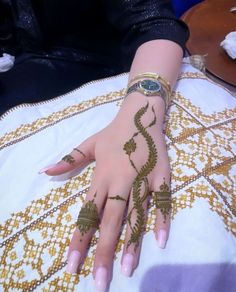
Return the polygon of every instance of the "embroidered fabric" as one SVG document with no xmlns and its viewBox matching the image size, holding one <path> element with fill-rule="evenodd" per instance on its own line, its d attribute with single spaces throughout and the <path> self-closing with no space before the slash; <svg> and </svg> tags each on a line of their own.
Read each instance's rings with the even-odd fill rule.
<svg viewBox="0 0 236 292">
<path fill-rule="evenodd" d="M 44 175 L 38 175 L 39 169 L 60 159 L 63 154 L 70 153 L 72 145 L 78 145 L 88 137 L 107 125 L 117 113 L 123 99 L 128 78 L 128 73 L 89 83 L 63 96 L 34 105 L 26 104 L 13 109 L 2 117 L 0 129 L 0 158 L 1 168 L 0 183 L 1 187 L 0 204 L 1 208 L 0 219 L 0 291 L 78 291 L 87 292 L 94 291 L 93 265 L 99 234 L 95 233 L 86 258 L 79 275 L 69 275 L 65 270 L 68 245 L 74 230 L 77 216 L 85 200 L 91 180 L 95 164 L 91 164 L 80 173 L 75 172 L 52 179 Z M 142 245 L 140 262 L 133 276 L 126 281 L 120 271 L 120 265 L 125 237 L 126 225 L 122 229 L 114 258 L 113 275 L 109 292 L 133 291 L 131 292 L 156 291 L 166 292 L 175 291 L 207 292 L 220 291 L 235 292 L 236 256 L 235 252 L 236 236 L 235 222 L 236 130 L 236 97 L 221 86 L 215 84 L 202 73 L 188 64 L 183 64 L 179 78 L 173 93 L 173 100 L 168 113 L 168 120 L 165 127 L 165 137 L 171 164 L 172 219 L 170 235 L 165 251 L 158 249 L 154 234 L 156 215 L 155 197 L 150 198 L 147 222 Z M 126 204 L 117 200 L 117 205 Z M 121 195 L 113 192 L 112 196 Z"/>
</svg>

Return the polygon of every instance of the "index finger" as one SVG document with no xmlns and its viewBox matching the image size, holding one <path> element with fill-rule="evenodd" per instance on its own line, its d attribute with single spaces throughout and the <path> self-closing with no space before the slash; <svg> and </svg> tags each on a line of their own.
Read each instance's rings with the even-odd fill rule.
<svg viewBox="0 0 236 292">
<path fill-rule="evenodd" d="M 39 171 L 40 175 L 41 173 L 45 173 L 48 175 L 52 176 L 59 175 L 72 170 L 79 167 L 83 166 L 90 161 L 94 159 L 93 150 L 94 143 L 93 139 L 89 138 L 81 144 L 78 147 L 74 148 L 72 152 L 66 155 L 57 163 L 50 166 L 46 167 Z"/>
</svg>

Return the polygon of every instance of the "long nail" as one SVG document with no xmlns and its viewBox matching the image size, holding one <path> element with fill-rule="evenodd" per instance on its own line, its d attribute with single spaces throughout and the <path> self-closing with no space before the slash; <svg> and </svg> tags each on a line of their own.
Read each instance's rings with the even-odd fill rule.
<svg viewBox="0 0 236 292">
<path fill-rule="evenodd" d="M 41 169 L 38 173 L 40 174 L 44 173 L 48 170 L 56 166 L 58 164 L 53 164 L 51 165 L 50 165 Z"/>
<path fill-rule="evenodd" d="M 134 260 L 134 256 L 132 254 L 126 253 L 128 254 L 125 254 L 123 258 L 122 263 L 121 271 L 124 276 L 129 277 L 131 276 L 133 270 Z"/>
<path fill-rule="evenodd" d="M 108 273 L 106 268 L 104 267 L 100 267 L 96 269 L 95 282 L 96 290 L 99 292 L 105 292 L 107 287 L 108 277 Z"/>
<path fill-rule="evenodd" d="M 159 247 L 164 249 L 166 245 L 167 239 L 167 234 L 166 230 L 162 229 L 160 229 L 157 233 L 157 239 L 158 245 Z"/>
<path fill-rule="evenodd" d="M 68 263 L 66 269 L 67 272 L 73 274 L 75 274 L 77 272 L 80 261 L 81 256 L 80 252 L 79 252 L 75 250 L 71 252 L 69 256 Z"/>
</svg>

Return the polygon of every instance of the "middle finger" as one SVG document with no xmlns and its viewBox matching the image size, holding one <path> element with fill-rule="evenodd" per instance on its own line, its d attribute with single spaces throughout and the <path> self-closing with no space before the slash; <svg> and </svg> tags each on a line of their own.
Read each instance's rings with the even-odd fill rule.
<svg viewBox="0 0 236 292">
<path fill-rule="evenodd" d="M 107 286 L 111 279 L 112 273 L 112 267 L 116 245 L 118 240 L 125 211 L 130 190 L 130 187 L 126 186 L 119 186 L 115 191 L 109 192 L 106 204 L 104 210 L 103 216 L 100 228 L 100 234 L 95 256 L 94 269 L 95 283 L 98 289 L 102 291 L 106 289 Z"/>
<path fill-rule="evenodd" d="M 147 213 L 147 199 L 149 192 L 148 181 L 145 177 L 141 184 L 134 182 L 129 200 L 128 214 L 126 220 L 127 224 L 126 231 L 125 241 L 122 259 L 122 266 L 121 270 L 124 275 L 129 277 L 138 264 L 143 234 L 145 229 Z"/>
</svg>

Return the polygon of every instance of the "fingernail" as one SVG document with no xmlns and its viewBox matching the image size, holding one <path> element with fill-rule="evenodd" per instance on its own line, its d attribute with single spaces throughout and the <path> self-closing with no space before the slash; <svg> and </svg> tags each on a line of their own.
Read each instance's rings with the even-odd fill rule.
<svg viewBox="0 0 236 292">
<path fill-rule="evenodd" d="M 131 276 L 133 270 L 134 260 L 134 256 L 132 254 L 126 253 L 128 254 L 125 254 L 123 258 L 122 263 L 121 271 L 124 276 L 129 277 Z"/>
<path fill-rule="evenodd" d="M 68 273 L 75 274 L 77 272 L 80 261 L 81 256 L 80 252 L 79 252 L 75 250 L 70 253 L 67 265 L 66 270 Z"/>
<path fill-rule="evenodd" d="M 95 282 L 96 290 L 99 292 L 105 292 L 107 287 L 108 277 L 107 269 L 104 267 L 100 267 L 96 269 Z"/>
<path fill-rule="evenodd" d="M 50 165 L 46 167 L 41 169 L 38 173 L 40 174 L 44 173 L 48 170 L 56 166 L 56 164 L 51 164 L 53 165 Z"/>
<path fill-rule="evenodd" d="M 166 245 L 167 238 L 167 234 L 166 230 L 162 229 L 160 229 L 157 233 L 157 239 L 158 245 L 159 247 L 164 249 Z"/>
</svg>

